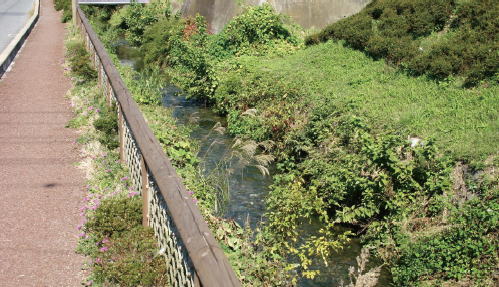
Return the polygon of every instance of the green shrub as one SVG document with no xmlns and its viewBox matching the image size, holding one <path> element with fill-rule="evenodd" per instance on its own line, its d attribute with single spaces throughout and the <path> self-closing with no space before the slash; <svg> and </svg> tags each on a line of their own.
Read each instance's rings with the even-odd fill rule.
<svg viewBox="0 0 499 287">
<path fill-rule="evenodd" d="M 125 12 L 121 12 L 121 22 L 118 17 L 114 19 L 114 25 L 124 28 L 126 38 L 132 45 L 139 46 L 143 43 L 145 30 L 160 19 L 170 14 L 169 7 L 165 6 L 158 1 L 155 1 L 149 5 L 137 4 L 133 4 L 129 5 L 124 8 Z"/>
<path fill-rule="evenodd" d="M 269 44 L 273 41 L 280 40 L 292 43 L 297 45 L 298 40 L 286 26 L 282 15 L 275 13 L 271 5 L 266 4 L 254 7 L 249 7 L 245 12 L 231 20 L 216 39 L 216 45 L 220 46 L 224 53 L 236 54 L 237 53 L 241 54 L 241 50 L 250 46 Z"/>
<path fill-rule="evenodd" d="M 104 109 L 100 111 L 99 116 L 93 123 L 96 130 L 100 131 L 99 141 L 104 145 L 110 150 L 114 150 L 119 146 L 118 131 L 118 122 L 117 111 L 106 106 Z"/>
<path fill-rule="evenodd" d="M 129 197 L 119 196 L 102 200 L 95 211 L 90 216 L 84 228 L 88 237 L 80 242 L 79 250 L 90 256 L 92 260 L 92 280 L 105 286 L 113 285 L 124 286 L 167 286 L 167 269 L 164 257 L 158 253 L 158 245 L 153 230 L 142 226 L 142 199 L 136 196 Z"/>
<path fill-rule="evenodd" d="M 102 283 L 106 286 L 110 285 L 135 287 L 136 286 L 168 286 L 168 270 L 163 256 L 158 254 L 158 245 L 152 229 L 138 226 L 120 234 L 120 236 L 114 236 L 109 242 L 101 243 L 99 252 L 93 256 L 93 277 L 96 283 Z"/>
<path fill-rule="evenodd" d="M 147 28 L 144 35 L 144 43 L 141 48 L 141 50 L 144 56 L 144 61 L 146 65 L 152 66 L 156 66 L 164 68 L 169 66 L 170 56 L 175 49 L 177 44 L 183 37 L 184 21 L 176 18 L 165 18 L 167 19 L 162 19 L 153 25 Z"/>
<path fill-rule="evenodd" d="M 93 67 L 91 62 L 89 53 L 87 51 L 83 42 L 79 40 L 74 40 L 69 42 L 68 42 L 66 46 L 72 75 L 82 82 L 88 82 L 97 79 L 97 72 Z"/>
<path fill-rule="evenodd" d="M 55 9 L 58 11 L 63 11 L 61 19 L 61 21 L 65 23 L 72 19 L 72 0 L 56 0 L 54 1 Z"/>
<path fill-rule="evenodd" d="M 134 197 L 128 198 L 123 196 L 121 197 L 111 198 L 102 200 L 98 208 L 96 209 L 94 214 L 85 225 L 85 230 L 89 233 L 93 233 L 96 237 L 101 239 L 107 237 L 109 238 L 114 237 L 118 237 L 123 233 L 132 229 L 137 226 L 141 225 L 142 221 L 142 202 L 140 197 Z"/>
<path fill-rule="evenodd" d="M 272 47 L 283 46 L 285 51 L 289 48 L 285 45 L 293 46 L 298 44 L 298 40 L 284 23 L 284 19 L 273 11 L 270 5 L 249 8 L 242 14 L 234 18 L 219 35 L 208 34 L 206 21 L 201 17 L 182 19 L 175 17 L 168 17 L 160 20 L 156 23 L 148 26 L 144 31 L 141 50 L 143 54 L 146 67 L 157 67 L 168 68 L 168 72 L 174 82 L 181 87 L 190 96 L 197 97 L 212 102 L 212 98 L 218 84 L 218 80 L 214 75 L 217 63 L 232 55 L 236 55 L 259 53 L 263 51 L 272 51 Z"/>
</svg>

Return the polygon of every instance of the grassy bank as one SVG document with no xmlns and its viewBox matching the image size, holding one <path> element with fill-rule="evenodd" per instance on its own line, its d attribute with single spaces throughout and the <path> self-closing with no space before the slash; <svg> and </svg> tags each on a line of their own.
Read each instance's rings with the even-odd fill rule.
<svg viewBox="0 0 499 287">
<path fill-rule="evenodd" d="M 317 272 L 310 269 L 310 258 L 319 257 L 327 258 L 348 241 L 349 233 L 337 233 L 335 226 L 345 224 L 356 227 L 365 244 L 389 266 L 396 286 L 430 286 L 455 285 L 494 286 L 497 265 L 498 187 L 497 139 L 499 101 L 497 85 L 488 78 L 474 89 L 463 88 L 463 78 L 435 81 L 431 75 L 414 77 L 382 59 L 376 60 L 342 42 L 327 42 L 305 48 L 296 27 L 289 24 L 267 6 L 249 9 L 242 15 L 232 20 L 219 35 L 210 35 L 202 18 L 182 19 L 171 14 L 165 2 L 158 1 L 163 4 L 145 6 L 133 5 L 115 11 L 92 8 L 87 11 L 101 31 L 111 50 L 113 41 L 121 34 L 142 51 L 145 71 L 151 69 L 165 75 L 191 96 L 203 99 L 227 118 L 229 132 L 245 140 L 271 141 L 277 162 L 277 171 L 267 203 L 267 220 L 257 238 L 257 242 L 267 247 L 265 253 L 266 258 L 289 256 L 299 258 L 299 264 L 294 267 L 301 276 L 313 277 Z M 323 226 L 313 234 L 300 234 L 299 225 L 312 219 L 319 220 Z"/>
<path fill-rule="evenodd" d="M 456 158 L 483 160 L 497 151 L 499 122 L 497 111 L 499 104 L 499 86 L 485 87 L 468 90 L 446 84 L 438 84 L 425 78 L 413 78 L 388 67 L 384 61 L 374 61 L 360 53 L 347 48 L 341 43 L 329 42 L 302 50 L 286 57 L 241 57 L 228 69 L 219 71 L 220 87 L 214 94 L 216 105 L 223 112 L 243 111 L 248 108 L 256 108 L 260 114 L 269 114 L 280 105 L 286 105 L 289 111 L 281 116 L 293 121 L 306 121 L 310 111 L 332 103 L 337 106 L 337 110 L 349 110 L 366 119 L 375 133 L 391 131 L 403 137 L 433 138 L 440 150 L 452 153 Z"/>
</svg>

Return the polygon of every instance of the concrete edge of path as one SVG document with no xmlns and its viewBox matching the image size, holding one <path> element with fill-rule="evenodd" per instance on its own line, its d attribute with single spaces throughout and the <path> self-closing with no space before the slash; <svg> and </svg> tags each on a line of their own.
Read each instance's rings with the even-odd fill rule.
<svg viewBox="0 0 499 287">
<path fill-rule="evenodd" d="M 17 34 L 5 49 L 0 54 L 0 79 L 5 74 L 11 64 L 14 60 L 16 56 L 18 51 L 20 50 L 39 18 L 40 8 L 40 0 L 35 0 L 34 10 L 33 14 L 25 25 Z"/>
</svg>

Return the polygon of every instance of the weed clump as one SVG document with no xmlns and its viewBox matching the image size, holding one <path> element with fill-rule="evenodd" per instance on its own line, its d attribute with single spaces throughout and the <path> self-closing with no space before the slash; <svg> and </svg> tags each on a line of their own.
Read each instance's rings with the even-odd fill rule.
<svg viewBox="0 0 499 287">
<path fill-rule="evenodd" d="M 83 41 L 79 40 L 71 40 L 73 41 L 68 41 L 66 45 L 68 60 L 71 70 L 72 75 L 80 82 L 89 82 L 97 78 L 97 72 L 93 67 L 90 60 L 89 54 L 84 45 Z"/>
<path fill-rule="evenodd" d="M 72 19 L 72 0 L 54 0 L 55 9 L 58 11 L 63 11 L 61 18 L 61 20 L 64 24 Z"/>
<path fill-rule="evenodd" d="M 101 111 L 99 116 L 93 123 L 96 130 L 100 132 L 98 138 L 100 143 L 106 146 L 110 150 L 114 150 L 119 146 L 118 131 L 118 120 L 117 113 L 116 109 L 112 109 L 107 107 Z"/>
<path fill-rule="evenodd" d="M 158 246 L 152 229 L 139 226 L 137 226 L 107 242 L 105 240 L 100 245 L 99 252 L 93 255 L 95 281 L 120 286 L 127 286 L 131 287 L 140 286 L 168 286 L 167 270 L 164 257 L 158 253 Z"/>
<path fill-rule="evenodd" d="M 130 230 L 142 223 L 142 217 L 141 213 L 142 209 L 142 202 L 139 197 L 128 198 L 123 196 L 124 197 L 111 198 L 103 200 L 93 215 L 85 225 L 86 231 L 93 234 L 99 238 L 112 237 L 118 237 L 122 233 Z"/>
</svg>

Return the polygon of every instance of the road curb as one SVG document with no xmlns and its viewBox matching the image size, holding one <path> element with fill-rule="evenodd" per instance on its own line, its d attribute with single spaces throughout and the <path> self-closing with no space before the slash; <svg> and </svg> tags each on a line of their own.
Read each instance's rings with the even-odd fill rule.
<svg viewBox="0 0 499 287">
<path fill-rule="evenodd" d="M 16 56 L 18 51 L 20 50 L 39 18 L 40 10 L 40 0 L 35 0 L 35 9 L 33 14 L 25 25 L 14 38 L 4 50 L 4 51 L 0 53 L 0 79 L 4 75 L 11 64 L 14 60 Z"/>
</svg>

